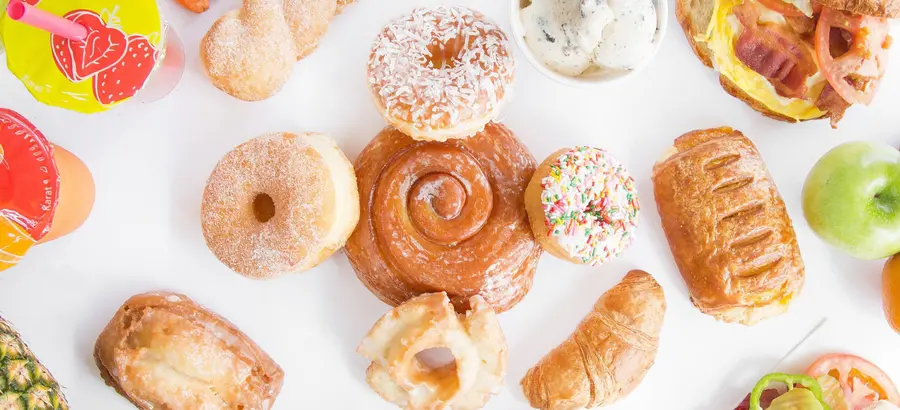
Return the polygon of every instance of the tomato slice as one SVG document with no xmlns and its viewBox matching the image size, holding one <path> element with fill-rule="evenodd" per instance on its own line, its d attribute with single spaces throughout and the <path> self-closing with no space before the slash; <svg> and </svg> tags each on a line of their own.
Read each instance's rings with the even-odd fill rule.
<svg viewBox="0 0 900 410">
<path fill-rule="evenodd" d="M 857 356 L 845 354 L 828 354 L 817 359 L 805 372 L 808 376 L 817 377 L 828 374 L 838 380 L 844 393 L 845 400 L 849 410 L 861 410 L 880 400 L 886 400 L 900 407 L 900 394 L 891 380 L 880 368 L 868 361 Z"/>
<path fill-rule="evenodd" d="M 799 8 L 792 4 L 781 0 L 757 0 L 760 4 L 773 11 L 788 17 L 796 17 L 807 16 Z"/>
<path fill-rule="evenodd" d="M 820 70 L 838 94 L 851 104 L 859 103 L 867 105 L 872 101 L 878 85 L 884 74 L 887 64 L 888 56 L 887 49 L 890 45 L 889 24 L 886 19 L 867 16 L 854 15 L 823 6 L 816 28 L 815 39 L 816 52 Z M 848 52 L 834 58 L 831 53 L 832 40 L 845 41 L 841 39 L 832 39 L 832 28 L 840 29 L 850 34 L 850 42 Z"/>
</svg>

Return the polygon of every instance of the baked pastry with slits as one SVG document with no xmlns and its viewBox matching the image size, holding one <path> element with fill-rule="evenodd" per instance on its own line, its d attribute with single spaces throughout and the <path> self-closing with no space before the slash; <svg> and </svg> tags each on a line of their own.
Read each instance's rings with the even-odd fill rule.
<svg viewBox="0 0 900 410">
<path fill-rule="evenodd" d="M 677 138 L 674 145 L 653 168 L 654 193 L 663 228 L 674 258 L 689 289 L 693 303 L 703 312 L 723 321 L 752 325 L 759 321 L 785 312 L 791 300 L 800 290 L 804 281 L 804 268 L 794 230 L 784 204 L 755 146 L 739 131 L 724 127 L 714 129 L 694 131 Z"/>
<path fill-rule="evenodd" d="M 534 158 L 508 128 L 498 123 L 489 123 L 484 130 L 469 138 L 438 142 L 416 141 L 391 126 L 386 128 L 370 142 L 357 159 L 355 165 L 359 190 L 360 222 L 346 244 L 345 251 L 361 282 L 384 302 L 395 306 L 423 293 L 446 292 L 457 309 L 464 312 L 472 295 L 480 295 L 499 313 L 509 309 L 521 300 L 530 289 L 541 249 L 534 239 L 524 205 L 524 192 L 536 166 Z"/>
<path fill-rule="evenodd" d="M 198 305 L 184 295 L 166 292 L 152 292 L 131 297 L 119 310 L 97 339 L 94 355 L 104 381 L 142 410 L 236 410 L 267 410 L 271 408 L 282 386 L 284 374 L 281 368 L 245 334 L 228 321 Z"/>
</svg>

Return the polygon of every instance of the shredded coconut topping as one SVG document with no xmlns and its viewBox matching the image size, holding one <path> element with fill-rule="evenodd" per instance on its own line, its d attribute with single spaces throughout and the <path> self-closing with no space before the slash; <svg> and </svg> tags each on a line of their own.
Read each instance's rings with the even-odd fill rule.
<svg viewBox="0 0 900 410">
<path fill-rule="evenodd" d="M 411 124 L 418 129 L 430 130 L 451 128 L 464 122 L 481 117 L 495 109 L 509 92 L 514 79 L 515 63 L 509 50 L 507 37 L 497 25 L 478 12 L 461 6 L 439 6 L 428 8 L 420 8 L 388 24 L 377 37 L 369 60 L 368 81 L 376 100 L 383 109 L 386 118 Z"/>
</svg>

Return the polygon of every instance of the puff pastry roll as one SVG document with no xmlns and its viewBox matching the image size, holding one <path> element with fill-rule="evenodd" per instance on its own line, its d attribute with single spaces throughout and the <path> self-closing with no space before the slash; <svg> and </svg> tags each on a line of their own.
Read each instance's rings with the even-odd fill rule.
<svg viewBox="0 0 900 410">
<path fill-rule="evenodd" d="M 738 131 L 726 127 L 690 132 L 676 139 L 674 146 L 653 168 L 654 193 L 663 228 L 674 258 L 691 295 L 692 302 L 703 312 L 726 322 L 736 322 L 748 325 L 785 312 L 792 298 L 800 291 L 804 281 L 804 268 L 794 230 L 784 204 L 754 144 Z"/>
<path fill-rule="evenodd" d="M 283 384 L 283 370 L 247 336 L 226 320 L 196 304 L 184 295 L 165 292 L 154 292 L 134 296 L 123 305 L 100 335 L 95 346 L 95 359 L 105 382 L 143 410 L 266 410 L 271 408 Z"/>
</svg>

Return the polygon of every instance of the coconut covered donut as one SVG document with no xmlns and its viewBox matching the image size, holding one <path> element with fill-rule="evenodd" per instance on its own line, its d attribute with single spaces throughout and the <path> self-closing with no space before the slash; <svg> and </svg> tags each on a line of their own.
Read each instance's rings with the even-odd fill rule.
<svg viewBox="0 0 900 410">
<path fill-rule="evenodd" d="M 218 163 L 207 182 L 202 205 L 202 228 L 207 244 L 217 258 L 234 271 L 248 277 L 261 279 L 310 269 L 331 255 L 344 244 L 356 225 L 359 217 L 359 201 L 354 172 L 351 164 L 331 138 L 315 133 L 296 135 L 288 133 L 275 133 L 254 138 L 231 151 Z"/>
<path fill-rule="evenodd" d="M 525 194 L 525 202 L 534 235 L 544 249 L 559 258 L 575 263 L 597 265 L 621 254 L 632 242 L 640 209 L 633 179 L 619 161 L 602 149 L 581 146 L 573 148 L 564 148 L 550 155 L 537 169 L 529 184 Z"/>
<path fill-rule="evenodd" d="M 370 57 L 368 68 L 368 83 L 378 108 L 389 124 L 415 139 L 443 141 L 450 138 L 462 138 L 474 135 L 495 118 L 511 94 L 515 70 L 514 58 L 509 49 L 507 37 L 497 25 L 478 12 L 461 6 L 438 6 L 429 8 L 420 8 L 389 23 L 376 38 Z"/>
</svg>

